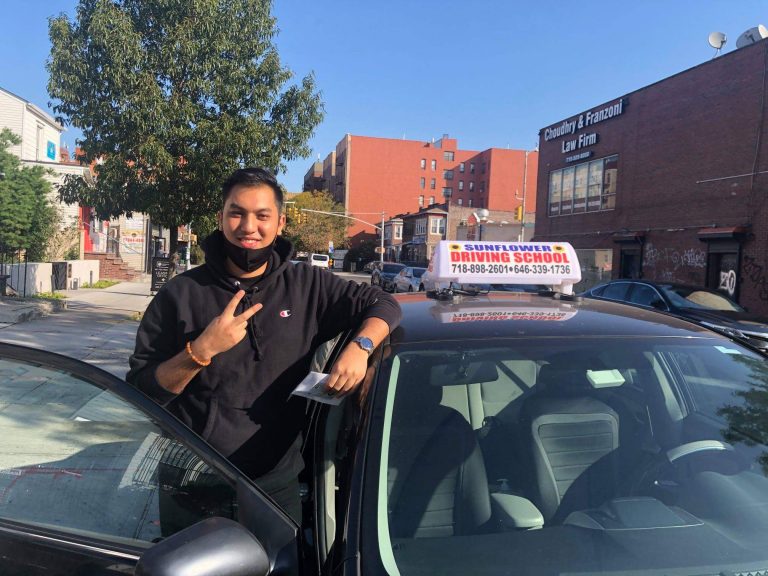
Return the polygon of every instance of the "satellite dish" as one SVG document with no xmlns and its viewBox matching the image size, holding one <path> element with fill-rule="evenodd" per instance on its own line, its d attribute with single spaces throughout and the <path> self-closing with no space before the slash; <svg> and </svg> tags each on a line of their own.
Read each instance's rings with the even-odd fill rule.
<svg viewBox="0 0 768 576">
<path fill-rule="evenodd" d="M 737 48 L 741 48 L 759 41 L 768 37 L 768 29 L 761 24 L 744 32 L 744 33 L 740 35 L 736 42 Z"/>
<path fill-rule="evenodd" d="M 713 32 L 709 34 L 708 41 L 711 47 L 719 51 L 726 44 L 727 40 L 726 34 L 719 32 Z"/>
</svg>

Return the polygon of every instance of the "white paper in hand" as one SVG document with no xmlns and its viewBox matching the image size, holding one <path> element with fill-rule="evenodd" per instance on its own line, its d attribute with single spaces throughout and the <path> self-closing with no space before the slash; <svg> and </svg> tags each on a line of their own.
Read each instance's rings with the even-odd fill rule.
<svg viewBox="0 0 768 576">
<path fill-rule="evenodd" d="M 295 389 L 291 394 L 304 397 L 320 402 L 333 405 L 339 405 L 343 399 L 343 395 L 329 395 L 326 389 L 325 383 L 329 375 L 318 372 L 310 372 L 305 378 Z"/>
</svg>

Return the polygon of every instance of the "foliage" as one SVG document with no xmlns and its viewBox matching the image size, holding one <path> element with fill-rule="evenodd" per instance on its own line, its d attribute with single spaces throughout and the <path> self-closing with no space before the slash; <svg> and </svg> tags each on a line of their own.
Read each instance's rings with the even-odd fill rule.
<svg viewBox="0 0 768 576">
<path fill-rule="evenodd" d="M 38 299 L 51 300 L 63 300 L 67 298 L 67 295 L 62 294 L 57 292 L 39 292 L 31 297 Z"/>
<path fill-rule="evenodd" d="M 342 205 L 335 203 L 331 195 L 327 192 L 316 192 L 304 192 L 296 196 L 290 201 L 295 203 L 284 205 L 288 221 L 283 233 L 286 237 L 292 241 L 296 250 L 319 253 L 327 253 L 329 240 L 333 242 L 335 248 L 344 248 L 347 242 L 346 233 L 350 220 L 341 217 L 301 211 L 305 209 L 327 212 L 345 213 Z"/>
<path fill-rule="evenodd" d="M 120 283 L 120 281 L 108 280 L 100 280 L 92 284 L 84 283 L 80 288 L 102 289 L 111 287 Z"/>
<path fill-rule="evenodd" d="M 94 207 L 99 218 L 116 217 L 124 213 L 145 212 L 157 223 L 172 230 L 170 253 L 176 250 L 177 226 L 189 222 L 198 223 L 214 214 L 220 207 L 219 189 L 222 181 L 237 167 L 259 165 L 278 172 L 288 161 L 309 155 L 308 140 L 323 117 L 322 104 L 311 73 L 297 85 L 286 85 L 293 75 L 280 61 L 273 39 L 277 31 L 269 0 L 80 0 L 74 20 L 64 15 L 50 19 L 49 93 L 55 101 L 54 109 L 62 123 L 74 125 L 83 131 L 84 162 L 95 162 L 96 182 L 90 187 L 81 177 L 69 176 L 60 192 L 61 199 Z"/>
<path fill-rule="evenodd" d="M 80 255 L 80 231 L 77 223 L 60 230 L 55 230 L 49 240 L 46 253 L 46 261 L 77 260 Z"/>
<path fill-rule="evenodd" d="M 3 129 L 0 133 L 0 170 L 4 175 L 0 182 L 0 252 L 25 248 L 27 261 L 42 261 L 46 259 L 49 242 L 55 233 L 58 220 L 58 212 L 49 199 L 51 185 L 44 177 L 46 172 L 42 167 L 22 167 L 20 160 L 8 150 L 9 147 L 20 143 L 20 138 L 7 129 Z"/>
<path fill-rule="evenodd" d="M 361 265 L 374 260 L 379 260 L 379 255 L 375 252 L 375 248 L 379 245 L 369 240 L 363 240 L 358 246 L 349 250 L 345 257 L 345 262 L 354 262 Z"/>
<path fill-rule="evenodd" d="M 204 252 L 201 246 L 194 244 L 191 250 L 191 264 L 196 265 L 203 264 L 205 261 L 205 257 Z"/>
</svg>

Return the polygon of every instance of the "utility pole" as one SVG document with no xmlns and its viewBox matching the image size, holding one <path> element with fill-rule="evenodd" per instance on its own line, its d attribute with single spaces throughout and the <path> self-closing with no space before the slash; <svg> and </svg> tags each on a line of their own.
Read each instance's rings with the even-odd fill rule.
<svg viewBox="0 0 768 576">
<path fill-rule="evenodd" d="M 519 197 L 516 190 L 515 194 L 515 198 L 522 201 L 521 208 L 522 206 L 521 215 L 521 227 L 518 240 L 520 242 L 525 242 L 525 211 L 526 199 L 527 177 L 527 162 L 529 153 L 526 149 L 525 154 L 523 181 L 523 193 L 522 198 Z"/>
</svg>

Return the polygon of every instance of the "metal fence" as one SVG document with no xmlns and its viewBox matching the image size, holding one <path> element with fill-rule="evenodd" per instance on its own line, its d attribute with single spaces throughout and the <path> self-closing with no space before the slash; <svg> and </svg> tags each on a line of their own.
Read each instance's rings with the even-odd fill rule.
<svg viewBox="0 0 768 576">
<path fill-rule="evenodd" d="M 27 263 L 25 257 L 25 251 L 20 248 L 11 249 L 0 247 L 0 297 L 4 297 L 10 294 L 19 295 L 26 298 Z M 24 263 L 23 276 L 25 281 L 21 282 L 23 294 L 18 294 L 18 286 L 10 273 L 13 266 Z"/>
</svg>

